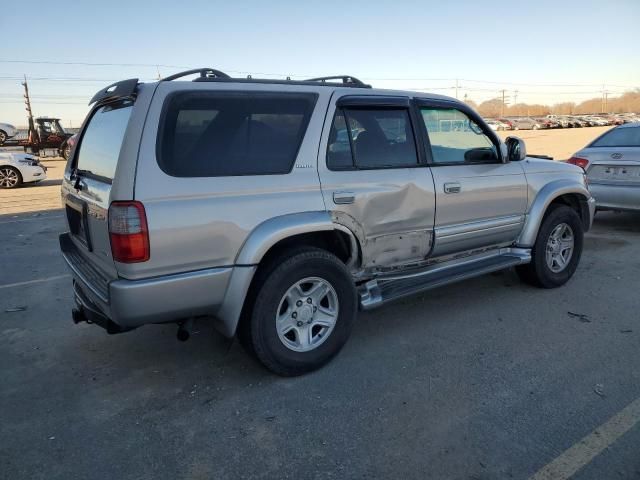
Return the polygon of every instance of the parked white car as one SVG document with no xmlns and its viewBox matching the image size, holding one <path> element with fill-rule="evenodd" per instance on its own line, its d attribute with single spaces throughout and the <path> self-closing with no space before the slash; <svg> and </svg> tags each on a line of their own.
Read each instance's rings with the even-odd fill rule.
<svg viewBox="0 0 640 480">
<path fill-rule="evenodd" d="M 26 183 L 34 183 L 46 179 L 46 167 L 42 165 L 37 158 L 27 154 L 21 153 L 0 152 L 0 189 L 7 189 L 15 188 Z"/>
<path fill-rule="evenodd" d="M 3 145 L 7 139 L 11 138 L 17 135 L 18 131 L 17 128 L 12 125 L 5 123 L 0 123 L 0 145 Z"/>
</svg>

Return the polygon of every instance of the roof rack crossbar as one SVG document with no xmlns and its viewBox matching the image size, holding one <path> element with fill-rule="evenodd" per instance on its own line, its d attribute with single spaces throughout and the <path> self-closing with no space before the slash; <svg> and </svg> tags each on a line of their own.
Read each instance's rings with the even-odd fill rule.
<svg viewBox="0 0 640 480">
<path fill-rule="evenodd" d="M 361 86 L 369 86 L 357 78 L 349 75 L 336 75 L 338 76 L 333 76 L 319 77 L 305 80 L 311 82 L 318 82 L 325 83 L 332 80 L 341 80 L 343 84 L 349 84 Z"/>
<path fill-rule="evenodd" d="M 177 73 L 164 78 L 160 81 L 170 81 L 190 75 L 198 73 L 200 74 L 200 78 L 232 78 L 222 71 L 211 68 L 197 68 Z"/>
</svg>

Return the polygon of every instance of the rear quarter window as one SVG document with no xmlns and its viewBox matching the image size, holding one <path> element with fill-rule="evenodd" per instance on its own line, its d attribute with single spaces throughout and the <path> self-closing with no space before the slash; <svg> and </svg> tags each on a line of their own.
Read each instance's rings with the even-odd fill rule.
<svg viewBox="0 0 640 480">
<path fill-rule="evenodd" d="M 113 179 L 117 165 L 120 151 L 133 106 L 132 101 L 123 101 L 102 106 L 94 111 L 81 137 L 76 158 L 76 167 L 94 176 L 109 180 Z"/>
<path fill-rule="evenodd" d="M 284 174 L 289 172 L 293 166 L 317 98 L 316 94 L 283 93 L 186 92 L 170 95 L 165 104 L 157 140 L 157 159 L 162 170 L 169 175 L 177 177 L 205 177 Z"/>
</svg>

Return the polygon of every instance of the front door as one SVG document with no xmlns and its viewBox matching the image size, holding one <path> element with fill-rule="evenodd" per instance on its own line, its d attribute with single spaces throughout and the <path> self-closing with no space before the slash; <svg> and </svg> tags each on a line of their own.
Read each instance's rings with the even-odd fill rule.
<svg viewBox="0 0 640 480">
<path fill-rule="evenodd" d="M 436 102 L 418 101 L 422 131 L 428 137 L 427 148 L 434 180 L 436 197 L 435 241 L 433 256 L 437 256 L 482 248 L 507 245 L 515 241 L 523 226 L 527 204 L 527 183 L 520 163 L 503 161 L 498 139 L 473 111 L 462 108 L 452 102 L 440 101 Z"/>
<path fill-rule="evenodd" d="M 381 269 L 411 264 L 423 261 L 429 253 L 433 236 L 435 201 L 432 176 L 416 146 L 415 130 L 407 97 L 346 96 L 330 106 L 320 149 L 318 165 L 324 201 L 335 222 L 345 225 L 355 233 L 362 247 L 362 266 L 369 269 Z"/>
</svg>

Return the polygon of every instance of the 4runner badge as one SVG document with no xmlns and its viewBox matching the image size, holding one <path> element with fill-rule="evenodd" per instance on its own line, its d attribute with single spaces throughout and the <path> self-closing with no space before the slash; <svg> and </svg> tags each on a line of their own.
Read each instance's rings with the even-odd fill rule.
<svg viewBox="0 0 640 480">
<path fill-rule="evenodd" d="M 310 164 L 296 164 L 295 168 L 312 168 L 314 167 Z"/>
</svg>

